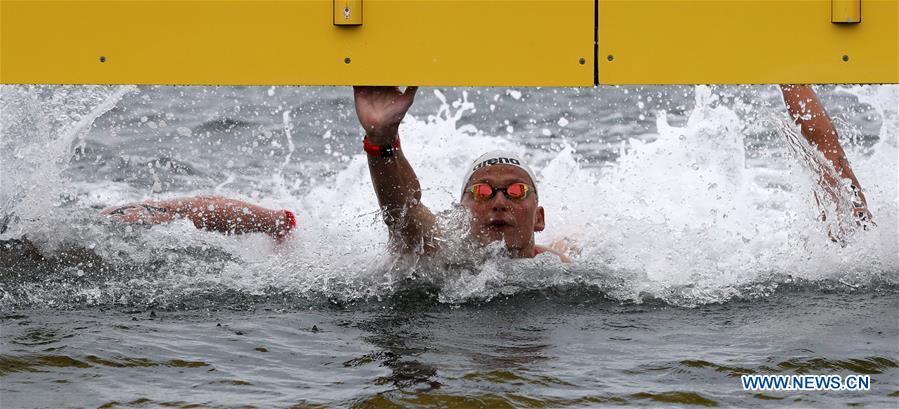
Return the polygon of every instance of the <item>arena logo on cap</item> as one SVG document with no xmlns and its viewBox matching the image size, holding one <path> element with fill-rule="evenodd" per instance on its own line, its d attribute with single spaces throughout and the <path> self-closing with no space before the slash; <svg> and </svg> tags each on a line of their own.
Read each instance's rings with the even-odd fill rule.
<svg viewBox="0 0 899 409">
<path fill-rule="evenodd" d="M 491 158 L 483 161 L 476 165 L 473 169 L 473 172 L 485 166 L 488 166 L 500 164 L 510 164 L 518 166 L 521 166 L 521 163 L 517 159 L 513 158 L 499 157 Z"/>
</svg>

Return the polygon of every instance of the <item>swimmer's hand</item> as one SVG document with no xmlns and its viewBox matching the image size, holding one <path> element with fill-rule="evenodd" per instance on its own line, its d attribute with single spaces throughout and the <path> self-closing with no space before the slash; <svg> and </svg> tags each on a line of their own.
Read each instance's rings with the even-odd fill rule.
<svg viewBox="0 0 899 409">
<path fill-rule="evenodd" d="M 398 87 L 378 86 L 355 86 L 354 91 L 355 107 L 360 123 L 364 129 L 371 143 L 378 145 L 390 145 L 398 135 L 398 127 L 413 102 L 417 87 L 407 87 L 403 93 Z"/>
<path fill-rule="evenodd" d="M 860 200 L 857 193 L 851 201 L 851 215 L 848 221 L 837 222 L 828 226 L 827 231 L 828 236 L 832 242 L 837 243 L 844 247 L 848 244 L 848 238 L 860 231 L 868 231 L 878 226 L 873 220 L 870 212 L 867 208 L 867 204 Z M 828 210 L 822 203 L 817 192 L 812 192 L 819 211 L 818 221 L 824 222 L 828 222 Z M 853 192 L 858 192 L 857 188 L 853 187 Z"/>
<path fill-rule="evenodd" d="M 564 237 L 557 237 L 547 246 L 542 247 L 559 256 L 562 262 L 572 262 L 572 257 L 579 256 L 582 250 L 581 246 L 575 240 Z"/>
<path fill-rule="evenodd" d="M 558 237 L 552 241 L 548 247 L 553 250 L 568 257 L 580 255 L 582 249 L 579 243 L 578 244 L 575 240 L 564 237 Z"/>
</svg>

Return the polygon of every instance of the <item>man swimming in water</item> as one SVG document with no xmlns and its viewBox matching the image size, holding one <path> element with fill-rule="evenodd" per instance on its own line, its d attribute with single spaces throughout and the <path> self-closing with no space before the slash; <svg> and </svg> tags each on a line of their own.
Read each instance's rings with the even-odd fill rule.
<svg viewBox="0 0 899 409">
<path fill-rule="evenodd" d="M 401 253 L 427 254 L 439 249 L 440 235 L 448 234 L 439 230 L 436 216 L 421 202 L 421 186 L 400 145 L 398 128 L 414 100 L 417 87 L 408 87 L 404 92 L 395 87 L 354 87 L 354 96 L 357 115 L 366 135 L 363 143 L 376 195 L 395 250 Z M 534 174 L 522 158 L 508 152 L 492 151 L 476 159 L 469 168 L 462 187 L 461 204 L 471 215 L 468 237 L 482 245 L 503 241 L 512 258 L 531 258 L 547 251 L 567 261 L 563 249 L 536 245 L 534 233 L 545 228 L 545 211 L 538 203 L 538 192 Z M 288 236 L 295 226 L 295 219 L 290 211 L 267 209 L 244 202 L 216 197 L 195 197 L 167 201 L 133 204 L 106 209 L 103 213 L 119 217 L 128 222 L 160 223 L 186 217 L 198 228 L 229 233 L 263 232 L 279 240 Z M 802 135 L 830 161 L 840 178 L 848 180 L 856 195 L 852 210 L 859 223 L 867 223 L 870 218 L 861 188 L 847 161 L 832 122 L 812 89 L 803 85 L 782 85 L 781 89 L 791 117 L 800 125 Z M 842 181 L 823 171 L 820 175 L 827 192 L 837 198 Z"/>
<path fill-rule="evenodd" d="M 421 201 L 421 189 L 414 171 L 406 159 L 399 142 L 398 127 L 413 101 L 416 87 L 409 87 L 403 93 L 397 87 L 354 87 L 357 114 L 366 134 L 364 145 L 376 194 L 392 239 L 400 252 L 428 253 L 439 245 L 436 217 Z M 566 260 L 562 250 L 535 244 L 534 234 L 545 228 L 545 211 L 539 204 L 534 174 L 522 159 L 509 152 L 487 152 L 472 163 L 464 180 L 461 203 L 471 214 L 469 237 L 482 244 L 503 240 L 512 257 L 523 258 L 534 257 L 544 252 L 551 252 Z M 824 154 L 841 178 L 849 180 L 856 195 L 853 212 L 861 224 L 871 219 L 860 185 L 849 165 L 832 122 L 812 89 L 803 85 L 782 85 L 781 89 L 790 114 L 807 140 Z M 836 199 L 842 183 L 830 174 L 821 173 L 826 191 Z"/>
<path fill-rule="evenodd" d="M 429 253 L 438 248 L 442 232 L 437 227 L 437 218 L 421 201 L 420 184 L 400 145 L 398 131 L 399 125 L 413 102 L 417 87 L 408 87 L 403 93 L 397 87 L 354 87 L 356 113 L 366 134 L 363 143 L 375 192 L 393 243 L 397 251 L 405 253 Z M 544 210 L 538 203 L 538 194 L 533 173 L 519 156 L 506 152 L 495 151 L 487 153 L 475 160 L 469 169 L 462 188 L 461 205 L 471 213 L 469 237 L 476 242 L 484 245 L 496 241 L 503 241 L 511 256 L 517 258 L 530 258 L 548 251 L 566 259 L 561 252 L 535 244 L 534 233 L 543 230 L 545 226 Z"/>
</svg>

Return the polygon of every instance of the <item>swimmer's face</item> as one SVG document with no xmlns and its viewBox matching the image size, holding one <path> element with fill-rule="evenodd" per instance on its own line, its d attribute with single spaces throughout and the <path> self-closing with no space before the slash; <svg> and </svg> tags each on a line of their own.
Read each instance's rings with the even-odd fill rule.
<svg viewBox="0 0 899 409">
<path fill-rule="evenodd" d="M 513 251 L 532 250 L 534 245 L 534 233 L 544 229 L 544 209 L 538 205 L 534 185 L 527 173 L 517 166 L 501 165 L 492 165 L 480 169 L 472 175 L 466 187 L 466 193 L 461 202 L 472 214 L 470 235 L 483 245 L 496 241 L 504 241 L 508 249 Z M 495 188 L 505 188 L 514 183 L 526 183 L 531 190 L 523 200 L 511 200 L 502 192 L 497 192 L 492 198 L 481 201 L 474 200 L 469 192 L 471 186 L 478 183 L 485 183 Z"/>
</svg>

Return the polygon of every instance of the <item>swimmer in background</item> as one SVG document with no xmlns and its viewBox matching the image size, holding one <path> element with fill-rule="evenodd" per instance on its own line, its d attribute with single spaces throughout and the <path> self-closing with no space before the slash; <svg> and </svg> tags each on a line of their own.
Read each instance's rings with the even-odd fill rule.
<svg viewBox="0 0 899 409">
<path fill-rule="evenodd" d="M 411 254 L 429 254 L 440 248 L 441 237 L 447 233 L 439 229 L 436 216 L 421 201 L 420 184 L 400 145 L 398 127 L 413 102 L 417 87 L 408 87 L 404 92 L 396 87 L 354 87 L 354 96 L 357 115 L 366 135 L 363 143 L 376 196 L 395 252 Z M 534 173 L 522 159 L 513 153 L 494 151 L 483 155 L 472 163 L 464 180 L 460 204 L 472 214 L 468 237 L 481 245 L 503 241 L 512 258 L 531 258 L 543 253 L 553 254 L 568 262 L 567 243 L 560 241 L 547 246 L 535 244 L 534 233 L 545 229 L 545 210 L 539 205 Z M 220 232 L 237 234 L 258 232 L 267 234 L 280 241 L 288 237 L 296 224 L 293 213 L 286 210 L 271 210 L 240 201 L 211 196 L 204 196 L 164 201 L 139 203 L 105 209 L 102 213 L 129 222 L 156 224 L 184 218 L 191 220 L 197 228 Z M 811 87 L 804 85 L 781 85 L 781 90 L 790 115 L 801 128 L 801 133 L 833 166 L 840 178 L 848 180 L 854 195 L 852 212 L 858 223 L 866 228 L 871 218 L 862 189 L 847 160 L 832 122 Z M 836 199 L 842 187 L 841 181 L 819 170 L 824 189 Z"/>
<path fill-rule="evenodd" d="M 186 219 L 192 222 L 196 228 L 229 234 L 263 233 L 280 242 L 288 238 L 297 225 L 294 213 L 289 210 L 274 210 L 238 200 L 212 196 L 198 196 L 161 201 L 151 201 L 121 205 L 104 209 L 101 214 L 116 218 L 126 223 L 141 224 L 160 224 L 182 219 Z"/>
</svg>

